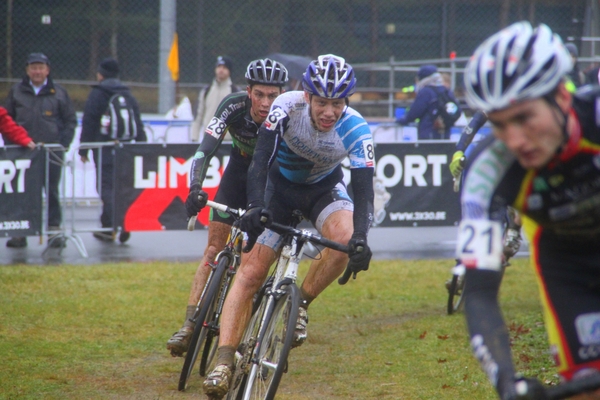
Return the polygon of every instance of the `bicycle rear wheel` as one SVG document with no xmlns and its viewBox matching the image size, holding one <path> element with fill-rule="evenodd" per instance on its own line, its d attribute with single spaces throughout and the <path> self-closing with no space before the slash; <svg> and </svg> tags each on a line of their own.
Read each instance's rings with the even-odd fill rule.
<svg viewBox="0 0 600 400">
<path fill-rule="evenodd" d="M 272 400 L 275 396 L 279 383 L 284 372 L 287 372 L 287 359 L 291 348 L 299 310 L 300 300 L 299 288 L 293 283 L 281 289 L 283 293 L 278 298 L 267 310 L 266 321 L 259 335 L 259 344 L 254 353 L 250 373 L 248 374 L 245 395 L 250 394 L 250 399 L 259 399 Z"/>
<path fill-rule="evenodd" d="M 216 268 L 210 276 L 207 282 L 208 287 L 201 303 L 199 311 L 197 314 L 195 328 L 189 345 L 181 372 L 178 387 L 179 392 L 185 390 L 198 356 L 200 350 L 203 346 L 209 333 L 216 325 L 212 322 L 213 312 L 215 308 L 226 271 L 229 265 L 229 260 L 226 256 L 220 259 Z"/>
<path fill-rule="evenodd" d="M 233 278 L 233 276 L 226 273 L 222 281 L 220 292 L 215 296 L 214 307 L 210 311 L 207 317 L 210 325 L 206 336 L 199 369 L 199 374 L 203 377 L 216 366 L 216 355 L 218 347 L 218 340 L 220 332 L 220 318 L 222 314 L 220 309 L 217 309 L 217 303 L 226 297 L 231 285 Z"/>
<path fill-rule="evenodd" d="M 454 273 L 448 290 L 447 314 L 450 315 L 461 310 L 463 306 L 464 302 L 464 273 L 460 274 Z"/>
</svg>

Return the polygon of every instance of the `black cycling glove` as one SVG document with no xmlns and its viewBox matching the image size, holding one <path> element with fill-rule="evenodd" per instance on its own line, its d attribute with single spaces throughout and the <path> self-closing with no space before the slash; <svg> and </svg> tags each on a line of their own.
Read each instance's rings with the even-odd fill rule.
<svg viewBox="0 0 600 400">
<path fill-rule="evenodd" d="M 349 257 L 348 268 L 355 274 L 359 272 L 368 270 L 369 264 L 372 256 L 372 252 L 366 242 L 366 237 L 361 234 L 354 234 L 348 243 L 349 249 Z"/>
<path fill-rule="evenodd" d="M 202 190 L 200 186 L 196 185 L 192 185 L 189 193 L 185 203 L 186 210 L 188 218 L 195 216 L 207 205 L 208 196 L 206 192 Z"/>
<path fill-rule="evenodd" d="M 242 251 L 246 253 L 250 251 L 265 228 L 265 227 L 269 225 L 272 220 L 272 216 L 270 211 L 261 207 L 253 207 L 245 212 L 240 221 L 240 229 L 248 234 L 248 240 Z"/>
</svg>

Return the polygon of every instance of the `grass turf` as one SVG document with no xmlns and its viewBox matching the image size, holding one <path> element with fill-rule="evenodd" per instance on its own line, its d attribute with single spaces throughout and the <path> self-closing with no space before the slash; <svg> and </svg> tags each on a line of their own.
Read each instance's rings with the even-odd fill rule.
<svg viewBox="0 0 600 400">
<path fill-rule="evenodd" d="M 110 264 L 87 266 L 5 266 L 0 269 L 0 379 L 0 399 L 174 399 L 201 398 L 201 378 L 192 375 L 187 393 L 177 392 L 177 383 L 183 359 L 171 357 L 165 348 L 166 341 L 183 321 L 188 295 L 196 264 L 155 262 Z M 278 399 L 496 399 L 496 395 L 470 351 L 462 313 L 447 317 L 445 281 L 450 275 L 453 260 L 373 261 L 369 270 L 345 286 L 331 285 L 310 307 L 309 339 L 301 348 L 293 350 L 289 362 L 289 371 L 281 381 Z M 547 346 L 533 274 L 526 259 L 516 259 L 505 274 L 501 294 L 504 313 L 511 332 L 514 358 L 519 370 L 527 375 L 535 375 L 548 382 L 556 380 Z M 304 276 L 308 264 L 302 263 L 300 277 Z"/>
</svg>

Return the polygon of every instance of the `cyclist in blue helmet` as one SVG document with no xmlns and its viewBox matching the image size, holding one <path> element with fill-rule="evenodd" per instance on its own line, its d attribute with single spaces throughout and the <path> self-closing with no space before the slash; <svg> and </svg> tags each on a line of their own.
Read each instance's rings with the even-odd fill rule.
<svg viewBox="0 0 600 400">
<path fill-rule="evenodd" d="M 248 233 L 248 241 L 245 251 L 250 251 L 238 270 L 235 281 L 225 301 L 221 322 L 216 367 L 207 377 L 203 385 L 204 392 L 212 399 L 221 398 L 229 391 L 235 353 L 251 314 L 253 295 L 258 291 L 278 253 L 281 243 L 279 235 L 265 228 L 261 215 L 281 224 L 290 224 L 293 210 L 300 210 L 324 238 L 343 243 L 349 243 L 350 255 L 326 248 L 313 262 L 301 286 L 302 303 L 296 327 L 294 345 L 299 346 L 307 339 L 308 305 L 348 267 L 354 272 L 367 270 L 372 255 L 367 242 L 367 235 L 373 216 L 373 178 L 375 165 L 372 136 L 368 124 L 358 112 L 348 106 L 348 98 L 356 91 L 356 79 L 352 67 L 341 57 L 329 54 L 320 56 L 309 64 L 303 78 L 303 91 L 292 91 L 284 93 L 275 100 L 265 121 L 260 128 L 252 162 L 248 171 L 247 211 L 241 222 L 241 228 Z M 350 198 L 343 180 L 341 162 L 349 157 L 354 199 Z M 265 198 L 269 199 L 267 208 Z"/>
</svg>

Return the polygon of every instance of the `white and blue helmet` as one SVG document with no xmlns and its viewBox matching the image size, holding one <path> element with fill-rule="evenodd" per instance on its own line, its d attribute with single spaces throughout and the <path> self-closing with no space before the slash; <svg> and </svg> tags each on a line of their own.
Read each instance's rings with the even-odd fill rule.
<svg viewBox="0 0 600 400">
<path fill-rule="evenodd" d="M 552 32 L 548 26 L 541 24 L 534 29 L 529 22 L 524 21 L 515 23 L 488 38 L 478 47 L 465 68 L 464 81 L 467 102 L 471 108 L 487 112 L 502 109 L 519 101 L 542 97 L 553 91 L 564 77 L 572 68 L 572 60 L 560 37 Z"/>
<path fill-rule="evenodd" d="M 351 96 L 356 90 L 356 79 L 353 69 L 350 64 L 346 63 L 344 58 L 330 54 L 319 56 L 317 60 L 313 60 L 308 66 L 306 72 L 304 73 L 302 82 L 304 90 L 313 95 L 326 98 L 346 98 Z"/>
</svg>

